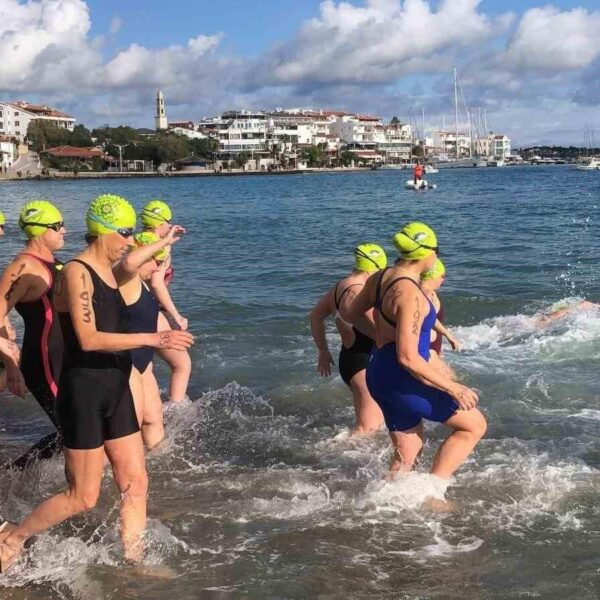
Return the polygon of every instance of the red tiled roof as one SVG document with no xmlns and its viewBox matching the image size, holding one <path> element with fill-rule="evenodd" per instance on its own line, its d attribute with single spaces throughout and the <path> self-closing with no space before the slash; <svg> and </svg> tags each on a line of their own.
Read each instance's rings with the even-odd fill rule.
<svg viewBox="0 0 600 600">
<path fill-rule="evenodd" d="M 103 157 L 104 153 L 102 150 L 90 148 L 75 147 L 66 145 L 52 148 L 45 151 L 45 153 L 55 157 L 70 158 L 80 158 L 87 159 L 99 157 Z"/>
<path fill-rule="evenodd" d="M 54 117 L 58 118 L 75 119 L 69 115 L 65 113 L 49 107 L 45 105 L 37 105 L 22 101 L 11 102 L 12 106 L 40 116 Z"/>
</svg>

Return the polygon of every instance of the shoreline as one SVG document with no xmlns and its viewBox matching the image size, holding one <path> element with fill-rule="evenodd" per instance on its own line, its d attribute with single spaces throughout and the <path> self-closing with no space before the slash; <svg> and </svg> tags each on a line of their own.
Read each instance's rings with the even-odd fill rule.
<svg viewBox="0 0 600 600">
<path fill-rule="evenodd" d="M 373 170 L 369 167 L 347 167 L 343 168 L 317 168 L 271 171 L 252 171 L 236 170 L 219 172 L 211 171 L 178 171 L 165 173 L 149 172 L 80 172 L 76 175 L 72 172 L 57 172 L 48 176 L 36 175 L 25 177 L 19 177 L 15 174 L 0 174 L 0 182 L 41 181 L 108 179 L 139 178 L 199 177 L 259 176 L 275 176 L 308 174 L 333 173 L 366 172 Z"/>
</svg>

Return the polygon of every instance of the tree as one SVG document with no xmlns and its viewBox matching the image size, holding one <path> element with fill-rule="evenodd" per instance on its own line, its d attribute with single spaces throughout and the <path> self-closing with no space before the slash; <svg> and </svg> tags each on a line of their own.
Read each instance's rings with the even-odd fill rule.
<svg viewBox="0 0 600 600">
<path fill-rule="evenodd" d="M 250 155 L 246 152 L 242 152 L 235 157 L 234 161 L 236 165 L 240 168 L 244 168 L 250 157 Z"/>
<path fill-rule="evenodd" d="M 310 146 L 302 151 L 302 158 L 307 161 L 309 167 L 319 167 L 323 165 L 325 161 L 325 154 L 322 145 L 313 146 Z"/>
<path fill-rule="evenodd" d="M 423 146 L 416 144 L 418 145 L 413 146 L 412 151 L 412 156 L 421 157 L 425 156 L 424 155 L 424 151 Z"/>
<path fill-rule="evenodd" d="M 188 142 L 189 153 L 196 156 L 206 158 L 212 158 L 214 154 L 218 151 L 218 140 L 210 138 L 205 138 L 203 139 L 189 139 Z"/>
<path fill-rule="evenodd" d="M 397 116 L 393 116 L 390 123 L 392 125 L 396 125 L 400 124 L 400 120 L 399 119 Z"/>
<path fill-rule="evenodd" d="M 356 157 L 354 153 L 348 150 L 344 150 L 340 155 L 340 163 L 345 166 L 351 166 L 352 162 L 356 160 Z"/>
<path fill-rule="evenodd" d="M 115 144 L 123 144 L 137 141 L 139 137 L 137 130 L 129 126 L 123 125 L 114 128 L 104 125 L 91 131 L 91 136 L 97 139 L 98 143 L 104 143 L 109 142 Z"/>
</svg>

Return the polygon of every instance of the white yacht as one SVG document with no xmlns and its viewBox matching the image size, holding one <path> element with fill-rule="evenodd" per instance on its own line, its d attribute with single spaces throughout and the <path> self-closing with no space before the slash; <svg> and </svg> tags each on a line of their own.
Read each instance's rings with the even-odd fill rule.
<svg viewBox="0 0 600 600">
<path fill-rule="evenodd" d="M 502 167 L 506 164 L 504 160 L 502 159 L 488 159 L 487 164 L 488 167 Z"/>
<path fill-rule="evenodd" d="M 595 157 L 582 157 L 577 160 L 575 165 L 575 169 L 588 171 L 589 170 L 596 170 L 600 169 L 600 161 Z"/>
</svg>

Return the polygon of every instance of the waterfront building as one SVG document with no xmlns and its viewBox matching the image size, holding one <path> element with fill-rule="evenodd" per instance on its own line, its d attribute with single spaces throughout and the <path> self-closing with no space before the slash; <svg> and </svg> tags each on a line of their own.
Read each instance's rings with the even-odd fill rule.
<svg viewBox="0 0 600 600">
<path fill-rule="evenodd" d="M 242 110 L 240 111 L 229 111 L 221 115 L 220 119 L 214 122 L 216 137 L 219 143 L 219 152 L 229 154 L 265 152 L 269 150 L 267 136 L 269 125 L 268 115 L 263 112 Z"/>
<path fill-rule="evenodd" d="M 163 131 L 168 129 L 168 120 L 166 112 L 166 106 L 164 96 L 162 90 L 159 89 L 157 92 L 156 98 L 155 131 Z"/>
<path fill-rule="evenodd" d="M 18 101 L 14 102 L 0 102 L 0 135 L 8 136 L 17 138 L 20 142 L 24 142 L 29 125 L 34 120 L 39 120 L 51 123 L 58 127 L 73 131 L 75 122 L 75 118 L 63 112 L 44 105 L 38 105 L 23 101 Z"/>
<path fill-rule="evenodd" d="M 433 154 L 440 156 L 445 156 L 451 158 L 469 158 L 472 154 L 471 141 L 471 137 L 464 133 L 458 132 L 458 137 L 456 132 L 444 130 L 432 130 Z M 457 151 L 457 144 L 458 146 L 458 154 Z"/>
<path fill-rule="evenodd" d="M 482 137 L 474 139 L 474 151 L 476 155 L 483 157 L 491 157 L 500 160 L 507 160 L 511 153 L 511 140 L 508 136 L 501 134 L 497 134 L 490 132 L 486 137 Z"/>
<path fill-rule="evenodd" d="M 412 150 L 414 144 L 413 133 L 411 125 L 398 123 L 399 124 L 381 125 L 377 125 L 375 129 L 375 138 L 377 151 L 383 156 L 386 163 L 395 164 L 403 164 L 411 162 Z"/>
<path fill-rule="evenodd" d="M 17 151 L 18 145 L 13 138 L 2 136 L 0 136 L 0 172 L 11 167 L 12 163 L 17 159 L 18 153 Z"/>
<path fill-rule="evenodd" d="M 331 132 L 339 137 L 344 143 L 355 146 L 362 145 L 369 146 L 376 143 L 376 128 L 382 124 L 378 117 L 367 115 L 340 114 L 339 116 L 334 113 L 329 113 L 332 117 L 335 116 L 335 120 L 332 120 L 329 128 Z"/>
</svg>

